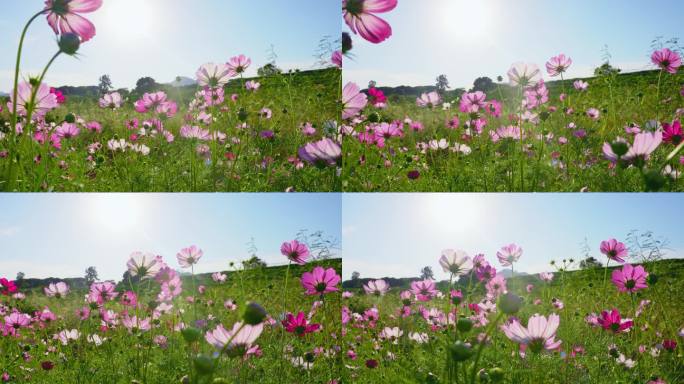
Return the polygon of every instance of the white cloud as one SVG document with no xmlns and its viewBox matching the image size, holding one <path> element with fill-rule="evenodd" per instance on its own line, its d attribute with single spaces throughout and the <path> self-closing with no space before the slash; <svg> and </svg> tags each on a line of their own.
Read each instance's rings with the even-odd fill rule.
<svg viewBox="0 0 684 384">
<path fill-rule="evenodd" d="M 0 237 L 9 237 L 13 236 L 18 233 L 21 229 L 21 228 L 17 226 L 1 225 L 0 226 Z"/>
</svg>

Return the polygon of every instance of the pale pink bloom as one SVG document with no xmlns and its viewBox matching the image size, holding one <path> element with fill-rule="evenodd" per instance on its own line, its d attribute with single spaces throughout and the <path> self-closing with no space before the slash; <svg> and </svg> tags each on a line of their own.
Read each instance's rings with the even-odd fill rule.
<svg viewBox="0 0 684 384">
<path fill-rule="evenodd" d="M 643 132 L 636 135 L 635 136 L 633 144 L 623 158 L 628 161 L 633 161 L 637 159 L 641 159 L 645 161 L 649 159 L 651 153 L 662 143 L 662 131 L 657 131 L 655 132 Z"/>
<path fill-rule="evenodd" d="M 33 105 L 33 116 L 36 118 L 41 118 L 49 111 L 59 106 L 56 95 L 50 92 L 50 88 L 46 83 L 41 83 L 37 89 Z M 33 89 L 31 85 L 27 82 L 23 81 L 19 83 L 17 90 L 17 96 L 18 100 L 17 105 L 17 114 L 24 116 L 26 116 L 30 102 Z M 10 92 L 10 100 L 8 103 L 8 110 L 13 111 L 13 92 Z"/>
<path fill-rule="evenodd" d="M 61 343 L 61 344 L 67 346 L 70 340 L 74 340 L 74 341 L 79 339 L 81 335 L 79 331 L 75 329 L 71 329 L 73 330 L 64 330 L 55 335 L 55 339 L 58 339 Z"/>
<path fill-rule="evenodd" d="M 526 287 L 526 291 L 529 293 L 531 293 L 533 291 L 534 287 L 534 285 L 532 284 L 528 284 Z"/>
<path fill-rule="evenodd" d="M 557 76 L 565 72 L 569 67 L 572 63 L 571 59 L 563 54 L 560 54 L 551 58 L 546 64 L 546 68 L 549 75 L 553 77 Z"/>
<path fill-rule="evenodd" d="M 135 330 L 142 331 L 147 331 L 151 329 L 151 319 L 149 318 L 140 319 L 136 316 L 130 317 L 127 315 L 122 318 L 122 325 L 126 328 L 131 332 Z"/>
<path fill-rule="evenodd" d="M 511 266 L 513 263 L 518 261 L 521 256 L 523 252 L 522 248 L 515 244 L 511 244 L 504 246 L 497 252 L 497 256 L 502 266 Z"/>
<path fill-rule="evenodd" d="M 556 334 L 560 321 L 559 315 L 553 314 L 549 315 L 548 319 L 541 315 L 536 314 L 529 318 L 527 327 L 523 327 L 517 319 L 515 319 L 501 327 L 505 335 L 511 340 L 521 345 L 522 350 L 528 349 L 535 353 L 541 352 L 543 350 L 551 351 L 560 348 L 561 340 L 555 340 Z"/>
<path fill-rule="evenodd" d="M 466 252 L 461 250 L 445 249 L 447 250 L 443 250 L 439 262 L 444 272 L 447 272 L 455 276 L 465 275 L 471 271 L 473 267 L 473 262 Z"/>
<path fill-rule="evenodd" d="M 230 299 L 229 299 L 224 302 L 224 308 L 228 310 L 233 311 L 237 309 L 237 306 L 234 300 Z"/>
<path fill-rule="evenodd" d="M 87 298 L 89 302 L 96 303 L 100 305 L 107 301 L 115 299 L 118 294 L 115 290 L 115 283 L 108 281 L 103 282 L 96 282 L 91 285 L 89 293 Z"/>
<path fill-rule="evenodd" d="M 245 86 L 246 90 L 251 91 L 256 91 L 260 88 L 261 84 L 259 82 L 251 80 L 245 82 Z"/>
<path fill-rule="evenodd" d="M 316 131 L 316 130 L 311 123 L 307 122 L 303 124 L 302 123 L 301 129 L 302 133 L 306 136 L 310 136 L 315 135 Z"/>
<path fill-rule="evenodd" d="M 203 255 L 203 251 L 194 245 L 190 246 L 191 247 L 181 249 L 177 254 L 177 258 L 179 265 L 183 268 L 189 268 L 193 265 L 196 264 Z"/>
<path fill-rule="evenodd" d="M 519 62 L 513 63 L 507 74 L 508 76 L 510 85 L 514 86 L 529 87 L 536 85 L 542 78 L 541 72 L 538 67 L 534 64 Z"/>
<path fill-rule="evenodd" d="M 539 274 L 539 276 L 542 281 L 549 282 L 553 280 L 554 274 L 551 272 L 543 272 Z"/>
<path fill-rule="evenodd" d="M 199 86 L 213 88 L 222 87 L 229 82 L 231 75 L 231 68 L 226 64 L 205 63 L 196 72 L 196 78 Z"/>
<path fill-rule="evenodd" d="M 298 155 L 300 159 L 314 165 L 321 165 L 336 166 L 341 160 L 341 146 L 335 141 L 329 138 L 324 138 L 319 141 L 308 143 L 302 147 L 299 148 Z"/>
<path fill-rule="evenodd" d="M 366 94 L 360 92 L 360 88 L 356 83 L 348 82 L 342 90 L 342 99 L 343 107 L 342 118 L 347 119 L 355 116 L 366 106 L 368 102 Z"/>
<path fill-rule="evenodd" d="M 231 78 L 237 76 L 245 72 L 247 68 L 251 65 L 251 59 L 242 54 L 231 58 L 230 58 L 227 64 Z"/>
<path fill-rule="evenodd" d="M 67 139 L 72 138 L 76 136 L 80 133 L 80 130 L 76 124 L 64 122 L 55 129 L 55 134 L 60 138 Z"/>
<path fill-rule="evenodd" d="M 253 344 L 263 331 L 263 322 L 256 325 L 244 325 L 240 322 L 236 322 L 231 330 L 227 330 L 220 324 L 213 330 L 208 331 L 205 335 L 205 340 L 219 350 L 224 350 L 230 355 L 233 353 L 240 353 L 244 358 L 255 352 L 252 348 Z"/>
<path fill-rule="evenodd" d="M 371 280 L 366 284 L 362 286 L 366 294 L 372 295 L 383 296 L 388 292 L 390 288 L 389 284 L 382 280 Z"/>
<path fill-rule="evenodd" d="M 589 85 L 587 82 L 580 80 L 575 80 L 577 81 L 573 82 L 573 86 L 576 90 L 581 91 L 586 91 Z"/>
<path fill-rule="evenodd" d="M 117 140 L 116 139 L 112 139 L 107 142 L 107 146 L 110 150 L 114 152 L 118 151 L 125 152 L 127 145 L 125 139 L 121 139 Z"/>
<path fill-rule="evenodd" d="M 499 128 L 494 131 L 490 129 L 489 133 L 491 141 L 495 143 L 503 139 L 519 140 L 521 136 L 521 128 L 517 126 L 511 126 L 503 126 Z"/>
<path fill-rule="evenodd" d="M 449 142 L 444 138 L 443 138 L 439 140 L 435 139 L 431 140 L 428 142 L 428 146 L 431 150 L 435 150 L 446 149 L 449 147 Z"/>
<path fill-rule="evenodd" d="M 592 119 L 594 120 L 598 120 L 600 116 L 600 113 L 598 109 L 594 108 L 590 108 L 586 111 L 586 115 Z"/>
<path fill-rule="evenodd" d="M 128 270 L 131 276 L 138 276 L 142 279 L 149 278 L 153 278 L 159 271 L 162 267 L 155 255 L 151 253 L 132 252 L 127 263 Z"/>
<path fill-rule="evenodd" d="M 221 283 L 225 282 L 227 279 L 227 275 L 224 274 L 219 272 L 216 272 L 212 274 L 212 278 L 214 282 Z"/>
<path fill-rule="evenodd" d="M 181 137 L 192 139 L 196 139 L 206 141 L 211 139 L 211 133 L 207 130 L 203 129 L 198 126 L 193 126 L 185 125 L 181 127 L 180 132 Z"/>
<path fill-rule="evenodd" d="M 392 32 L 391 26 L 384 20 L 376 16 L 375 13 L 384 13 L 393 10 L 397 4 L 397 0 L 343 0 L 342 4 L 343 16 L 346 23 L 353 32 L 358 34 L 366 40 L 376 44 L 385 40 L 391 36 Z"/>
<path fill-rule="evenodd" d="M 99 99 L 99 106 L 102 108 L 107 108 L 116 109 L 121 107 L 123 101 L 121 96 L 118 92 L 109 93 L 104 95 L 103 97 Z"/>
<path fill-rule="evenodd" d="M 67 295 L 69 291 L 68 285 L 64 282 L 58 282 L 56 283 L 51 283 L 46 287 L 44 289 L 45 294 L 49 297 L 61 298 Z"/>
<path fill-rule="evenodd" d="M 55 34 L 60 34 L 73 33 L 79 36 L 82 42 L 86 42 L 95 36 L 96 30 L 94 25 L 87 19 L 81 16 L 80 13 L 88 13 L 93 12 L 100 8 L 102 4 L 102 0 L 45 0 L 45 10 L 48 10 L 47 15 L 47 19 L 48 23 L 53 30 Z"/>
<path fill-rule="evenodd" d="M 430 108 L 438 106 L 441 102 L 441 98 L 436 91 L 434 91 L 427 93 L 422 93 L 421 96 L 416 99 L 416 104 L 420 107 L 428 107 Z"/>
<path fill-rule="evenodd" d="M 434 297 L 435 297 L 438 291 L 437 291 L 434 280 L 429 279 L 419 281 L 413 281 L 411 284 L 411 291 L 419 301 L 430 301 Z"/>
<path fill-rule="evenodd" d="M 461 112 L 468 113 L 474 113 L 478 112 L 480 108 L 484 108 L 486 104 L 486 94 L 480 91 L 469 93 L 464 93 L 461 97 L 460 105 L 459 107 Z"/>
<path fill-rule="evenodd" d="M 496 297 L 500 296 L 501 294 L 505 294 L 507 291 L 506 280 L 504 276 L 499 273 L 491 279 L 486 283 L 485 287 L 489 296 Z"/>
<path fill-rule="evenodd" d="M 399 338 L 403 335 L 403 331 L 398 328 L 400 327 L 395 327 L 391 328 L 389 327 L 385 327 L 378 335 L 379 338 L 385 340 L 390 341 L 396 344 Z"/>
<path fill-rule="evenodd" d="M 655 51 L 651 56 L 652 62 L 660 68 L 668 73 L 675 74 L 682 63 L 680 56 L 675 52 L 667 48 L 663 48 L 663 49 Z"/>
</svg>

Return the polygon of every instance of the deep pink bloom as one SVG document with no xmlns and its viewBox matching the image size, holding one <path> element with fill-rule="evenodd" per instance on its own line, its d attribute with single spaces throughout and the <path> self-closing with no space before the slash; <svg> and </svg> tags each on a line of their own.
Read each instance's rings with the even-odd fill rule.
<svg viewBox="0 0 684 384">
<path fill-rule="evenodd" d="M 416 296 L 417 300 L 422 301 L 430 301 L 438 292 L 435 285 L 434 281 L 430 279 L 419 281 L 413 281 L 411 284 L 411 292 Z"/>
<path fill-rule="evenodd" d="M 354 83 L 350 82 L 344 86 L 342 93 L 342 99 L 343 107 L 342 118 L 347 119 L 355 116 L 366 106 L 368 102 L 367 97 L 364 93 L 360 92 L 360 87 Z"/>
<path fill-rule="evenodd" d="M 56 95 L 50 92 L 50 88 L 46 83 L 41 83 L 37 89 L 33 105 L 33 116 L 37 118 L 43 117 L 48 112 L 53 109 L 58 107 L 58 101 Z M 19 115 L 26 116 L 30 101 L 33 88 L 28 82 L 23 81 L 18 84 L 17 93 L 18 102 L 17 105 L 17 112 Z M 8 103 L 8 110 L 13 111 L 13 92 L 11 92 L 10 99 Z"/>
<path fill-rule="evenodd" d="M 663 123 L 663 141 L 677 145 L 684 139 L 684 132 L 682 131 L 682 127 L 680 121 L 676 120 L 671 124 L 667 123 Z"/>
<path fill-rule="evenodd" d="M 65 103 L 66 102 L 66 98 L 61 91 L 53 87 L 50 88 L 50 93 L 54 94 L 57 100 L 57 103 L 60 104 L 60 105 Z"/>
<path fill-rule="evenodd" d="M 115 299 L 118 294 L 115 290 L 115 283 L 108 281 L 103 282 L 96 282 L 91 285 L 89 293 L 87 297 L 89 302 L 96 303 L 100 305 L 107 301 Z"/>
<path fill-rule="evenodd" d="M 335 166 L 341 159 L 341 146 L 335 141 L 329 138 L 322 138 L 320 141 L 309 143 L 299 148 L 298 153 L 299 158 L 311 164 L 319 166 Z"/>
<path fill-rule="evenodd" d="M 549 75 L 553 77 L 557 76 L 565 72 L 569 67 L 572 63 L 571 59 L 563 54 L 560 54 L 551 58 L 546 64 L 546 68 Z"/>
<path fill-rule="evenodd" d="M 320 295 L 331 292 L 340 291 L 336 286 L 341 281 L 341 277 L 337 273 L 334 268 L 325 269 L 319 266 L 314 268 L 312 272 L 306 272 L 302 274 L 301 283 L 308 295 Z"/>
<path fill-rule="evenodd" d="M 296 317 L 291 313 L 288 313 L 282 323 L 285 330 L 290 333 L 293 333 L 297 336 L 301 337 L 306 335 L 306 334 L 314 332 L 320 329 L 321 325 L 319 324 L 313 324 L 309 322 L 305 315 L 305 313 L 300 311 Z"/>
<path fill-rule="evenodd" d="M 480 108 L 484 108 L 486 104 L 486 94 L 480 91 L 469 93 L 464 93 L 461 98 L 459 108 L 461 112 L 468 113 L 474 113 L 478 112 Z"/>
<path fill-rule="evenodd" d="M 611 279 L 620 292 L 628 292 L 633 293 L 641 289 L 647 288 L 646 279 L 649 275 L 642 266 L 638 266 L 634 267 L 629 264 L 625 264 L 621 270 L 617 269 L 612 271 Z"/>
<path fill-rule="evenodd" d="M 667 48 L 663 48 L 663 49 L 655 51 L 651 56 L 652 62 L 663 70 L 669 73 L 674 74 L 678 71 L 677 70 L 682 64 L 680 56 L 675 52 Z"/>
<path fill-rule="evenodd" d="M 600 247 L 600 251 L 607 257 L 611 260 L 616 261 L 620 263 L 624 263 L 625 261 L 623 258 L 628 256 L 628 251 L 624 244 L 625 243 L 620 242 L 613 238 L 606 240 L 601 242 Z"/>
<path fill-rule="evenodd" d="M 391 36 L 392 32 L 391 26 L 384 20 L 374 15 L 374 13 L 383 13 L 393 10 L 397 4 L 397 0 L 343 0 L 342 4 L 343 16 L 346 23 L 353 32 L 358 34 L 368 41 L 376 44 L 385 40 Z"/>
<path fill-rule="evenodd" d="M 633 321 L 630 319 L 622 319 L 620 314 L 617 309 L 612 309 L 611 313 L 607 311 L 602 311 L 601 316 L 594 320 L 605 329 L 610 330 L 615 333 L 627 332 L 633 325 Z"/>
<path fill-rule="evenodd" d="M 0 294 L 4 295 L 5 296 L 9 295 L 9 294 L 17 292 L 17 287 L 14 281 L 11 281 L 5 278 L 0 278 Z"/>
<path fill-rule="evenodd" d="M 76 124 L 65 122 L 59 126 L 55 130 L 55 132 L 59 138 L 67 139 L 72 138 L 76 136 L 80 133 L 80 130 Z"/>
<path fill-rule="evenodd" d="M 670 352 L 674 352 L 677 346 L 677 342 L 675 340 L 669 339 L 665 339 L 662 344 L 664 349 L 670 351 Z"/>
<path fill-rule="evenodd" d="M 45 10 L 48 10 L 47 17 L 48 23 L 56 34 L 74 33 L 80 37 L 83 42 L 90 40 L 95 35 L 96 31 L 95 26 L 87 19 L 81 16 L 80 13 L 88 13 L 93 12 L 100 8 L 102 4 L 102 0 L 45 0 Z"/>
<path fill-rule="evenodd" d="M 386 103 L 387 99 L 383 92 L 380 90 L 374 87 L 370 87 L 368 90 L 369 101 L 371 105 L 378 107 L 383 107 Z"/>
<path fill-rule="evenodd" d="M 296 240 L 290 240 L 292 241 L 282 243 L 280 250 L 282 255 L 286 256 L 289 260 L 297 264 L 302 265 L 306 264 L 306 260 L 309 256 L 309 252 L 308 248 L 305 244 L 300 242 Z"/>
<path fill-rule="evenodd" d="M 489 101 L 488 101 L 485 107 L 485 111 L 490 115 L 494 117 L 500 117 L 502 112 L 502 103 L 498 101 L 493 99 Z"/>
<path fill-rule="evenodd" d="M 331 57 L 331 62 L 339 68 L 341 68 L 343 67 L 343 63 L 342 52 L 338 50 L 334 51 Z"/>
</svg>

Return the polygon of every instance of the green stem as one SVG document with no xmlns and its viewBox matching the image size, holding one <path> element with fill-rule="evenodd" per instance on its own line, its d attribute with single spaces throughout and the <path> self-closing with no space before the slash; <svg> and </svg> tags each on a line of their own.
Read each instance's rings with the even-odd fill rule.
<svg viewBox="0 0 684 384">
<path fill-rule="evenodd" d="M 477 366 L 480 359 L 482 350 L 491 332 L 496 326 L 497 324 L 503 316 L 503 312 L 500 311 L 494 321 L 489 326 L 486 331 L 485 336 L 478 346 L 478 350 L 471 370 L 471 384 L 474 384 L 476 380 Z"/>
</svg>

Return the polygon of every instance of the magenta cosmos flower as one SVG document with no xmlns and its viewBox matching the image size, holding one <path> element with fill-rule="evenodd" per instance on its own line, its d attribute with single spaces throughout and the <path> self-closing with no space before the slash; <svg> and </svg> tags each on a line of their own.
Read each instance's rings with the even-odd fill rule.
<svg viewBox="0 0 684 384">
<path fill-rule="evenodd" d="M 196 75 L 198 85 L 202 87 L 209 87 L 214 88 L 221 87 L 228 83 L 232 73 L 231 67 L 226 64 L 222 64 L 206 63 L 197 70 Z"/>
<path fill-rule="evenodd" d="M 305 313 L 300 311 L 295 317 L 292 313 L 288 313 L 285 318 L 282 322 L 283 327 L 287 332 L 292 333 L 299 337 L 305 336 L 306 334 L 315 332 L 321 328 L 321 324 L 313 324 L 309 322 L 305 315 Z"/>
<path fill-rule="evenodd" d="M 628 257 L 628 251 L 624 244 L 625 243 L 620 242 L 613 238 L 606 240 L 601 242 L 600 247 L 600 251 L 607 257 L 611 260 L 621 263 L 625 263 L 624 257 Z"/>
<path fill-rule="evenodd" d="M 637 266 L 635 267 L 629 264 L 625 264 L 621 270 L 617 269 L 612 271 L 611 279 L 620 292 L 626 292 L 633 293 L 641 289 L 647 288 L 646 279 L 649 275 L 642 266 Z"/>
<path fill-rule="evenodd" d="M 522 350 L 530 349 L 533 353 L 538 353 L 544 350 L 551 351 L 560 348 L 561 341 L 555 339 L 560 320 L 559 316 L 555 314 L 550 314 L 548 319 L 542 315 L 536 314 L 529 318 L 527 327 L 523 327 L 517 319 L 515 319 L 509 323 L 502 326 L 501 328 L 507 337 L 514 342 L 520 344 Z"/>
<path fill-rule="evenodd" d="M 372 295 L 383 296 L 389 291 L 390 287 L 388 283 L 383 280 L 370 280 L 367 284 L 363 285 L 364 290 L 367 294 Z"/>
<path fill-rule="evenodd" d="M 601 316 L 596 319 L 596 322 L 606 330 L 609 330 L 615 333 L 627 332 L 633 325 L 633 321 L 630 319 L 622 319 L 620 314 L 617 309 L 612 309 L 611 313 L 607 311 L 602 311 Z"/>
<path fill-rule="evenodd" d="M 56 283 L 51 283 L 46 287 L 44 289 L 45 294 L 49 297 L 61 298 L 67 295 L 69 291 L 68 285 L 64 282 L 58 282 Z"/>
<path fill-rule="evenodd" d="M 51 110 L 59 106 L 56 95 L 50 92 L 50 88 L 47 84 L 41 83 L 36 91 L 36 93 L 33 105 L 33 116 L 38 118 L 42 117 Z M 17 114 L 24 116 L 27 114 L 27 110 L 30 106 L 31 94 L 34 88 L 27 82 L 23 81 L 18 85 L 17 94 Z M 13 111 L 13 91 L 8 104 L 8 110 Z"/>
<path fill-rule="evenodd" d="M 662 70 L 672 74 L 676 74 L 677 70 L 682 64 L 680 56 L 675 52 L 667 48 L 663 48 L 663 49 L 655 51 L 651 56 L 652 62 L 656 65 Z"/>
<path fill-rule="evenodd" d="M 337 50 L 335 51 L 334 51 L 331 57 L 331 62 L 336 66 L 341 69 L 343 66 L 343 56 L 341 51 Z"/>
<path fill-rule="evenodd" d="M 188 268 L 196 264 L 203 255 L 203 251 L 194 245 L 190 246 L 191 247 L 180 249 L 182 250 L 176 254 L 179 265 L 183 268 Z"/>
<path fill-rule="evenodd" d="M 99 99 L 99 106 L 102 108 L 107 108 L 116 109 L 121 107 L 123 101 L 121 96 L 118 92 L 109 93 L 104 95 L 103 97 Z"/>
<path fill-rule="evenodd" d="M 230 58 L 227 64 L 226 64 L 229 70 L 229 76 L 234 77 L 244 73 L 251 64 L 251 59 L 247 57 L 243 54 Z"/>
<path fill-rule="evenodd" d="M 0 278 L 0 294 L 1 294 L 5 296 L 9 295 L 9 294 L 17 292 L 17 287 L 14 281 L 9 280 L 5 278 Z"/>
<path fill-rule="evenodd" d="M 571 59 L 563 54 L 560 54 L 551 58 L 546 64 L 547 73 L 553 77 L 557 76 L 567 71 L 567 70 L 572 63 Z"/>
<path fill-rule="evenodd" d="M 679 120 L 675 120 L 672 124 L 667 123 L 663 123 L 663 141 L 677 145 L 684 139 L 684 134 L 681 124 Z"/>
<path fill-rule="evenodd" d="M 219 325 L 214 330 L 208 331 L 205 335 L 205 340 L 216 348 L 227 353 L 231 356 L 238 356 L 246 358 L 254 354 L 259 350 L 258 345 L 253 345 L 256 340 L 263 331 L 263 322 L 253 326 L 239 322 L 234 324 L 232 330 L 226 330 L 223 325 Z"/>
<path fill-rule="evenodd" d="M 502 266 L 511 266 L 513 263 L 518 261 L 521 256 L 523 252 L 522 248 L 515 244 L 510 244 L 502 247 L 496 254 Z"/>
<path fill-rule="evenodd" d="M 436 91 L 432 91 L 432 92 L 420 94 L 422 95 L 416 99 L 417 106 L 422 107 L 428 107 L 430 108 L 438 106 L 441 102 L 441 98 Z"/>
<path fill-rule="evenodd" d="M 96 35 L 96 31 L 95 26 L 87 19 L 81 16 L 80 13 L 88 13 L 93 12 L 100 8 L 102 4 L 102 0 L 45 0 L 45 9 L 47 12 L 47 22 L 56 34 L 74 33 L 80 37 L 81 41 L 86 42 Z"/>
<path fill-rule="evenodd" d="M 366 106 L 368 102 L 366 94 L 360 92 L 360 88 L 357 84 L 350 82 L 345 85 L 342 91 L 342 99 L 343 107 L 342 118 L 347 119 L 355 116 Z"/>
<path fill-rule="evenodd" d="M 302 274 L 301 283 L 308 295 L 322 295 L 326 293 L 338 291 L 339 290 L 336 286 L 341 281 L 341 277 L 336 272 L 334 268 L 325 269 L 322 267 L 315 267 L 312 272 L 306 272 Z"/>
<path fill-rule="evenodd" d="M 282 255 L 286 256 L 290 261 L 300 265 L 306 264 L 306 260 L 309 255 L 309 251 L 306 245 L 296 240 L 290 240 L 292 241 L 282 243 L 280 250 Z"/>
<path fill-rule="evenodd" d="M 299 158 L 311 164 L 319 166 L 333 166 L 339 163 L 341 159 L 341 146 L 335 141 L 329 138 L 324 138 L 319 141 L 308 143 L 302 147 L 299 148 L 298 153 Z"/>
<path fill-rule="evenodd" d="M 397 4 L 397 0 L 343 0 L 342 5 L 343 17 L 346 23 L 353 32 L 359 35 L 368 41 L 376 44 L 385 40 L 391 36 L 392 32 L 391 26 L 384 20 L 374 15 L 374 13 L 383 13 L 393 10 Z"/>
<path fill-rule="evenodd" d="M 510 85 L 514 86 L 529 87 L 536 85 L 542 78 L 541 72 L 535 64 L 519 62 L 512 64 L 512 65 L 507 74 L 508 76 Z"/>
<path fill-rule="evenodd" d="M 430 301 L 437 293 L 434 281 L 430 279 L 419 281 L 415 281 L 411 283 L 411 291 L 419 301 Z"/>
</svg>

